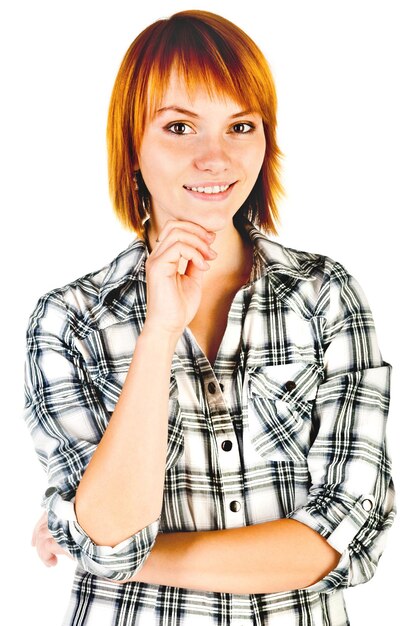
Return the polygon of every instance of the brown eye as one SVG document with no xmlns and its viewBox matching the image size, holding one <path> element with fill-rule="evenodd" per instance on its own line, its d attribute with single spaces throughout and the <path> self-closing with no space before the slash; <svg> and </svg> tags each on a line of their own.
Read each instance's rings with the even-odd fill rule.
<svg viewBox="0 0 419 626">
<path fill-rule="evenodd" d="M 233 126 L 233 128 L 234 132 L 238 134 L 246 134 L 252 132 L 255 128 L 256 127 L 252 124 L 248 123 L 238 123 Z M 247 126 L 248 130 L 245 130 Z"/>
<path fill-rule="evenodd" d="M 188 125 L 182 122 L 175 122 L 177 123 L 173 123 L 166 127 L 168 131 L 174 134 L 181 135 L 191 134 L 192 130 Z M 191 132 L 184 132 L 188 130 Z"/>
</svg>

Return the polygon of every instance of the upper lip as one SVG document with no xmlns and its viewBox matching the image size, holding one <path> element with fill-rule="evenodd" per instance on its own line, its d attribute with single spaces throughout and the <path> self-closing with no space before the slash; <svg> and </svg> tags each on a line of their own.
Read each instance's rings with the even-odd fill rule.
<svg viewBox="0 0 419 626">
<path fill-rule="evenodd" d="M 232 181 L 224 181 L 220 182 L 201 182 L 192 184 L 184 185 L 184 187 L 207 187 L 222 186 L 231 185 L 238 181 L 236 181 L 230 182 Z"/>
</svg>

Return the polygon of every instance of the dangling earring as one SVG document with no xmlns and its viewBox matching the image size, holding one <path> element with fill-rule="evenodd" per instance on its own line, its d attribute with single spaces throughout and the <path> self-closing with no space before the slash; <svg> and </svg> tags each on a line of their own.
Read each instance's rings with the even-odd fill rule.
<svg viewBox="0 0 419 626">
<path fill-rule="evenodd" d="M 140 170 L 135 170 L 133 175 L 134 187 L 138 194 L 139 200 L 139 211 L 142 225 L 144 225 L 147 220 L 150 219 L 150 195 L 144 181 Z"/>
</svg>

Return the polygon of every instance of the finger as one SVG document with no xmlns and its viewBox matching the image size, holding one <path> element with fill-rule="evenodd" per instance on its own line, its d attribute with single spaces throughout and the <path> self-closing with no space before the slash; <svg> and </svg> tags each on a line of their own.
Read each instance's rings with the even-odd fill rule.
<svg viewBox="0 0 419 626">
<path fill-rule="evenodd" d="M 40 542 L 44 542 L 48 541 L 52 539 L 52 536 L 48 528 L 44 526 L 42 526 L 39 530 L 37 534 L 37 543 Z"/>
<path fill-rule="evenodd" d="M 195 233 L 176 227 L 172 229 L 160 244 L 154 255 L 155 258 L 160 257 L 162 253 L 175 243 L 181 241 L 200 251 L 203 257 L 210 260 L 214 259 L 218 254 L 210 246 L 209 240 L 204 240 Z"/>
<path fill-rule="evenodd" d="M 200 268 L 199 268 L 192 262 L 188 262 L 185 270 L 184 275 L 198 282 L 199 285 L 202 285 L 203 277 L 204 275 L 204 271 Z M 205 269 L 205 272 L 208 268 L 209 270 L 209 267 Z"/>
<path fill-rule="evenodd" d="M 46 540 L 44 544 L 45 546 L 45 550 L 49 550 L 50 554 L 59 555 L 61 554 L 69 556 L 71 555 L 51 537 L 50 538 Z"/>
<path fill-rule="evenodd" d="M 54 554 L 50 555 L 50 556 L 42 558 L 41 559 L 44 565 L 48 567 L 54 566 L 58 563 L 58 559 L 57 558 Z"/>
<path fill-rule="evenodd" d="M 47 564 L 54 555 L 49 549 L 45 543 L 42 543 L 37 545 L 37 553 L 39 557 L 44 564 Z"/>
<path fill-rule="evenodd" d="M 213 231 L 209 231 L 199 224 L 188 220 L 171 219 L 167 220 L 163 227 L 158 236 L 158 240 L 162 241 L 173 228 L 180 228 L 187 231 L 195 233 L 199 236 L 204 240 L 213 241 L 215 234 Z"/>
<path fill-rule="evenodd" d="M 33 530 L 32 537 L 32 546 L 36 546 L 36 538 L 42 527 L 47 525 L 47 513 L 45 512 L 41 515 L 40 519 L 37 522 Z"/>
<path fill-rule="evenodd" d="M 44 564 L 48 566 L 54 565 L 58 562 L 57 555 L 64 555 L 72 558 L 70 554 L 60 546 L 53 540 L 49 540 L 48 542 L 44 542 L 39 544 L 37 551 L 39 557 Z"/>
<path fill-rule="evenodd" d="M 209 231 L 199 224 L 190 221 L 182 220 L 168 220 L 165 224 L 162 230 L 158 235 L 159 249 L 162 243 L 167 237 L 172 230 L 177 229 L 192 233 L 199 237 L 202 241 L 210 243 L 214 241 L 216 233 Z"/>
<path fill-rule="evenodd" d="M 179 262 L 182 256 L 186 261 L 194 263 L 197 269 L 201 271 L 207 270 L 210 266 L 204 258 L 200 251 L 193 247 L 180 241 L 177 241 L 153 260 L 154 263 L 157 257 L 160 261 L 165 261 L 161 268 L 166 268 L 165 274 L 168 276 L 173 276 L 178 270 Z M 150 257 L 147 262 L 152 262 Z"/>
<path fill-rule="evenodd" d="M 50 538 L 38 542 L 37 547 L 37 551 L 39 556 L 44 563 L 46 563 L 50 561 L 52 557 L 56 555 L 61 553 L 61 547 L 56 543 L 54 539 Z"/>
</svg>

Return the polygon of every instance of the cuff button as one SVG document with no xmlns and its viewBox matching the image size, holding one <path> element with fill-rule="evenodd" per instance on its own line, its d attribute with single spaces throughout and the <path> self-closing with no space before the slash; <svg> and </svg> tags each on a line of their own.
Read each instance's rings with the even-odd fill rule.
<svg viewBox="0 0 419 626">
<path fill-rule="evenodd" d="M 366 498 L 366 499 L 363 500 L 361 504 L 364 510 L 368 512 L 373 508 L 373 503 L 371 499 Z"/>
</svg>

